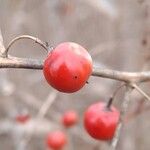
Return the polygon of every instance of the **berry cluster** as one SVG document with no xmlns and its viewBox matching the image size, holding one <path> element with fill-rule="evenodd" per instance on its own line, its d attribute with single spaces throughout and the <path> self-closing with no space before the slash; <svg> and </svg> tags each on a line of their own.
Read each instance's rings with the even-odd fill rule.
<svg viewBox="0 0 150 150">
<path fill-rule="evenodd" d="M 66 145 L 67 141 L 67 134 L 66 136 L 65 132 L 58 130 L 56 131 L 50 132 L 47 136 L 46 141 L 48 148 L 50 148 L 54 150 L 60 150 Z M 61 120 L 62 123 L 64 127 L 69 128 L 75 125 L 78 121 L 78 113 L 77 115 L 76 111 L 72 110 L 68 110 L 70 111 L 65 112 L 62 117 Z"/>
<path fill-rule="evenodd" d="M 78 44 L 70 42 L 66 42 L 58 45 L 57 47 L 50 51 L 44 63 L 43 71 L 45 78 L 49 84 L 60 92 L 71 93 L 75 92 L 81 89 L 86 83 L 92 73 L 92 59 L 88 51 Z M 95 139 L 100 140 L 110 140 L 113 138 L 119 119 L 120 114 L 118 110 L 114 107 L 110 105 L 109 106 L 105 103 L 104 102 L 101 102 L 93 104 L 85 111 L 84 118 L 84 126 L 89 135 Z M 62 149 L 62 147 L 66 144 L 67 140 L 66 136 L 63 132 L 59 131 L 58 131 L 50 133 L 47 137 L 47 146 L 55 150 Z M 76 123 L 78 119 L 78 118 L 77 114 L 73 111 L 68 111 L 70 112 L 65 113 L 62 119 L 62 122 L 65 127 L 70 127 Z"/>
<path fill-rule="evenodd" d="M 92 59 L 90 55 L 87 50 L 78 44 L 71 42 L 66 42 L 60 44 L 55 48 L 50 51 L 44 63 L 43 69 L 43 73 L 49 85 L 61 92 L 72 93 L 80 90 L 87 82 L 89 78 L 92 73 Z M 119 119 L 120 113 L 115 107 L 111 105 L 112 100 L 111 98 L 107 105 L 105 102 L 99 102 L 91 105 L 85 112 L 84 117 L 84 126 L 88 134 L 95 139 L 100 140 L 110 140 L 113 138 Z M 67 142 L 67 135 L 62 130 L 56 130 L 58 131 L 49 132 L 46 138 L 46 143 L 49 148 L 55 150 L 59 150 L 63 149 Z M 61 122 L 66 129 L 71 127 L 78 122 L 78 116 L 75 110 L 70 110 L 65 112 L 62 117 Z M 15 119 L 18 123 L 25 123 L 29 120 L 30 116 L 29 114 L 23 114 L 23 113 L 16 116 Z"/>
</svg>

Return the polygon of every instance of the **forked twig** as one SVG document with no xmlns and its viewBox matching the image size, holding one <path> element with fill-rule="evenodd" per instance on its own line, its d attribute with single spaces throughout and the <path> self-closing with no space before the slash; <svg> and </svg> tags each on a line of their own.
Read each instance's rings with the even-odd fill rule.
<svg viewBox="0 0 150 150">
<path fill-rule="evenodd" d="M 132 84 L 133 89 L 134 88 L 142 95 L 149 101 L 150 101 L 150 96 L 149 96 L 141 89 L 135 84 Z"/>
<path fill-rule="evenodd" d="M 112 79 L 125 82 L 127 85 L 123 103 L 122 102 L 120 117 L 118 125 L 116 131 L 115 135 L 111 143 L 111 150 L 115 150 L 116 149 L 120 134 L 121 129 L 123 124 L 124 117 L 127 111 L 128 105 L 130 100 L 129 96 L 131 92 L 133 89 L 134 88 L 140 93 L 147 99 L 150 101 L 150 97 L 135 84 L 142 82 L 150 81 L 150 71 L 138 72 L 126 72 L 118 71 L 114 70 L 104 69 L 93 67 L 93 71 L 92 74 L 93 76 L 105 78 Z M 0 32 L 0 68 L 17 68 L 36 69 L 42 69 L 43 67 L 43 61 L 36 60 L 30 59 L 26 59 L 14 57 L 8 55 L 8 52 L 11 46 L 17 41 L 24 38 L 31 39 L 42 46 L 47 52 L 48 50 L 48 48 L 44 42 L 43 42 L 39 39 L 28 35 L 24 35 L 17 37 L 11 41 L 6 49 L 5 50 L 2 37 Z M 53 92 L 44 103 L 42 107 L 40 109 L 36 117 L 37 122 L 39 120 L 37 119 L 44 117 L 49 108 L 54 101 L 57 95 L 57 92 Z M 27 142 L 25 143 L 28 143 L 32 137 L 32 133 L 27 138 Z"/>
</svg>

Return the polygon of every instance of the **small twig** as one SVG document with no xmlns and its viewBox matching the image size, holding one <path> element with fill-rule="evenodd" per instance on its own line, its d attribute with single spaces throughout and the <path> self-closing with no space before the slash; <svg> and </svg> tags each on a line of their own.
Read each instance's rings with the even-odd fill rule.
<svg viewBox="0 0 150 150">
<path fill-rule="evenodd" d="M 17 41 L 21 39 L 30 39 L 34 41 L 34 42 L 39 44 L 40 45 L 48 52 L 48 47 L 46 45 L 46 43 L 45 43 L 39 39 L 35 37 L 28 35 L 22 35 L 20 36 L 19 36 L 15 38 L 9 43 L 7 47 L 3 53 L 3 56 L 8 57 L 8 52 L 11 46 Z"/>
<path fill-rule="evenodd" d="M 0 30 L 0 56 L 3 57 L 3 53 L 5 52 L 5 47 L 4 46 L 3 39 L 1 31 L 1 28 Z"/>
<path fill-rule="evenodd" d="M 123 121 L 126 114 L 127 110 L 130 100 L 130 94 L 133 89 L 128 85 L 127 85 L 125 94 L 123 103 L 122 104 L 121 109 L 119 122 L 117 128 L 113 139 L 111 143 L 111 150 L 116 150 L 117 145 L 119 140 L 121 129 L 123 125 Z"/>
<path fill-rule="evenodd" d="M 50 93 L 46 101 L 44 102 L 39 111 L 36 118 L 43 118 L 52 104 L 56 98 L 58 93 L 57 91 L 52 91 L 54 92 Z"/>
<path fill-rule="evenodd" d="M 109 100 L 106 107 L 109 109 L 112 103 L 113 102 L 116 95 L 120 89 L 124 86 L 126 85 L 124 84 L 122 84 L 118 87 L 117 87 L 112 95 L 113 96 L 110 96 Z"/>
<path fill-rule="evenodd" d="M 58 92 L 56 91 L 51 92 L 48 96 L 48 97 L 41 107 L 38 113 L 37 114 L 35 122 L 35 127 L 33 131 L 32 129 L 32 133 L 31 131 L 30 135 L 25 135 L 25 137 L 24 137 L 26 141 L 24 146 L 25 148 L 30 141 L 31 141 L 33 133 L 36 132 L 36 126 L 39 119 L 44 118 L 44 117 L 46 114 L 48 110 L 55 100 L 57 96 Z"/>
<path fill-rule="evenodd" d="M 150 101 L 150 96 L 149 96 L 141 89 L 135 84 L 130 85 L 134 88 L 142 95 L 149 101 Z"/>
</svg>

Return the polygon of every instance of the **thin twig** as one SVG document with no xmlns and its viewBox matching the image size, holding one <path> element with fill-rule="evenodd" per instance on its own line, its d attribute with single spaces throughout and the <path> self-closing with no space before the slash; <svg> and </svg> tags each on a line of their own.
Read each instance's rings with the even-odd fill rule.
<svg viewBox="0 0 150 150">
<path fill-rule="evenodd" d="M 56 91 L 52 91 L 54 92 L 51 92 L 48 96 L 47 100 L 44 102 L 39 111 L 37 115 L 37 118 L 43 118 L 47 112 L 50 107 L 53 103 L 57 96 L 58 92 Z"/>
<path fill-rule="evenodd" d="M 0 56 L 3 57 L 3 53 L 5 52 L 5 47 L 4 46 L 3 39 L 1 31 L 1 28 L 0 30 Z"/>
<path fill-rule="evenodd" d="M 120 135 L 121 129 L 123 125 L 123 123 L 127 110 L 130 100 L 130 94 L 133 89 L 128 85 L 127 85 L 125 94 L 123 103 L 122 104 L 121 109 L 119 122 L 117 128 L 113 139 L 111 143 L 111 150 L 116 150 Z"/>
<path fill-rule="evenodd" d="M 110 108 L 110 107 L 113 102 L 115 97 L 120 89 L 126 85 L 125 83 L 123 84 L 122 84 L 116 88 L 114 92 L 110 97 L 106 107 L 109 108 Z"/>
<path fill-rule="evenodd" d="M 149 96 L 141 89 L 135 84 L 132 84 L 132 88 L 133 87 L 142 95 L 149 101 L 150 101 L 150 96 Z"/>
<path fill-rule="evenodd" d="M 115 90 L 111 97 L 114 98 L 120 89 L 126 85 L 125 83 L 120 85 L 115 89 Z"/>
<path fill-rule="evenodd" d="M 39 119 L 45 118 L 44 117 L 48 111 L 55 100 L 57 96 L 58 92 L 56 91 L 52 91 L 48 96 L 46 100 L 45 102 L 44 100 L 44 102 L 37 114 L 35 122 L 35 127 L 33 131 L 32 129 L 32 133 L 31 131 L 30 135 L 25 135 L 25 137 L 24 137 L 26 141 L 24 145 L 24 149 L 26 147 L 31 140 L 34 132 L 36 132 L 36 126 L 38 123 Z"/>
<path fill-rule="evenodd" d="M 39 39 L 35 37 L 28 35 L 23 35 L 19 36 L 15 38 L 11 41 L 10 42 L 7 47 L 5 51 L 3 52 L 3 56 L 7 57 L 8 56 L 8 52 L 11 46 L 17 41 L 21 39 L 30 39 L 34 41 L 34 42 L 39 44 L 40 45 L 48 52 L 48 47 L 46 45 L 46 43 L 45 43 Z"/>
</svg>

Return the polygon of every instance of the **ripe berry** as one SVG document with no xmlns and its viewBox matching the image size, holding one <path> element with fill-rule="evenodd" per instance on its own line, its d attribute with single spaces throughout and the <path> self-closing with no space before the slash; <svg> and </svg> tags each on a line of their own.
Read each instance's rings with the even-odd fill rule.
<svg viewBox="0 0 150 150">
<path fill-rule="evenodd" d="M 55 49 L 54 49 L 50 52 L 44 63 L 43 72 L 46 79 L 49 84 L 56 89 L 62 92 L 71 93 L 75 92 L 81 89 L 85 84 L 92 72 L 92 61 L 91 57 L 87 51 L 86 49 L 85 49 L 81 46 L 75 43 L 70 42 L 67 42 L 59 44 Z"/>
<path fill-rule="evenodd" d="M 19 123 L 25 123 L 30 119 L 30 115 L 28 114 L 18 114 L 15 118 L 15 120 Z"/>
<path fill-rule="evenodd" d="M 63 133 L 65 132 L 60 131 L 56 131 L 54 132 L 50 132 L 47 137 L 46 140 L 46 141 L 48 148 L 50 148 L 54 150 L 60 150 L 64 147 L 67 142 L 67 138 L 65 134 Z"/>
<path fill-rule="evenodd" d="M 76 112 L 76 111 L 71 110 L 66 112 L 65 112 L 62 118 L 62 122 L 64 126 L 69 127 L 70 127 L 76 124 L 78 120 L 78 116 Z"/>
<path fill-rule="evenodd" d="M 112 106 L 109 108 L 106 107 L 107 104 L 103 102 L 99 102 L 99 103 L 92 104 L 87 110 L 85 113 L 84 118 L 84 124 L 85 128 L 90 135 L 94 138 L 100 140 L 111 140 L 113 137 L 117 126 L 118 120 L 119 122 L 119 117 L 120 113 L 119 112 L 116 108 Z"/>
</svg>

